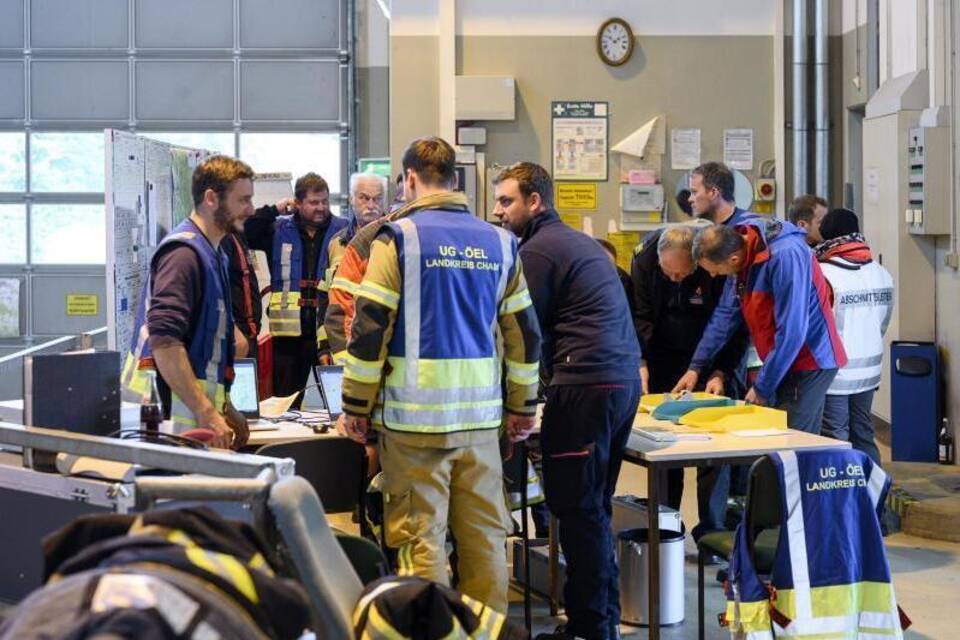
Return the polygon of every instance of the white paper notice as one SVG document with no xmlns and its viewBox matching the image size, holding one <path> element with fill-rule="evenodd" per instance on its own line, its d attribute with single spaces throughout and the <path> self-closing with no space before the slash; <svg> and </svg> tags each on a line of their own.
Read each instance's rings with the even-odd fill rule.
<svg viewBox="0 0 960 640">
<path fill-rule="evenodd" d="M 754 163 L 754 133 L 752 129 L 724 129 L 723 139 L 724 162 L 729 168 L 739 170 L 752 170 Z"/>
<path fill-rule="evenodd" d="M 701 129 L 671 129 L 671 168 L 677 170 L 693 169 L 700 165 L 701 151 Z"/>
</svg>

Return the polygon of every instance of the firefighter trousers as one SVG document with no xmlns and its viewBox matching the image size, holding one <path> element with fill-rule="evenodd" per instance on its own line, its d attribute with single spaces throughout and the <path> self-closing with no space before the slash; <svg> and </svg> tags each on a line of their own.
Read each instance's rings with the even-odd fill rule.
<svg viewBox="0 0 960 640">
<path fill-rule="evenodd" d="M 506 560 L 506 533 L 510 517 L 504 500 L 502 466 L 497 440 L 463 447 L 443 448 L 411 446 L 382 431 L 380 437 L 381 462 L 384 475 L 384 515 L 387 545 L 397 550 L 399 574 L 419 576 L 449 586 L 445 546 L 448 522 L 457 543 L 459 591 L 502 613 L 507 613 L 508 578 Z"/>
</svg>

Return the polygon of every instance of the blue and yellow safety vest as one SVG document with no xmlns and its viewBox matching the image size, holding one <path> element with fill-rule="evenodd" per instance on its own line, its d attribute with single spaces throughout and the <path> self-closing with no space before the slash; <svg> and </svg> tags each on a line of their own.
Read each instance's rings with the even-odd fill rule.
<svg viewBox="0 0 960 640">
<path fill-rule="evenodd" d="M 186 342 L 187 355 L 198 384 L 217 410 L 222 412 L 227 398 L 227 390 L 233 378 L 234 347 L 232 330 L 234 322 L 231 305 L 227 259 L 221 251 L 213 247 L 193 221 L 187 218 L 162 240 L 154 256 L 160 255 L 160 249 L 172 243 L 180 243 L 191 247 L 198 255 L 203 272 L 203 302 L 192 333 Z M 122 373 L 122 382 L 125 387 L 141 396 L 146 390 L 146 377 L 137 373 L 140 362 L 151 358 L 147 317 L 152 294 L 152 274 L 142 291 L 133 335 Z M 176 430 L 181 431 L 197 426 L 193 414 L 176 395 L 172 393 L 171 416 Z M 156 266 L 155 261 L 151 266 L 151 275 Z"/>
<path fill-rule="evenodd" d="M 301 318 L 301 306 L 318 306 L 317 298 L 309 299 L 301 296 L 301 292 L 311 289 L 321 290 L 328 263 L 328 246 L 332 237 L 350 223 L 347 219 L 332 216 L 322 239 L 321 248 L 314 271 L 314 280 L 304 279 L 304 251 L 299 229 L 292 215 L 277 217 L 274 230 L 271 266 L 271 283 L 272 291 L 268 307 L 269 330 L 272 335 L 282 337 L 298 337 L 302 335 Z M 318 316 L 318 333 L 322 330 L 323 318 Z"/>
<path fill-rule="evenodd" d="M 878 517 L 890 484 L 889 476 L 860 451 L 837 449 L 817 452 L 784 452 L 771 455 L 777 470 L 783 520 L 768 589 L 760 579 L 749 557 L 744 523 L 739 526 L 730 565 L 726 615 L 733 637 L 761 640 L 783 637 L 806 639 L 902 638 L 902 629 Z"/>
<path fill-rule="evenodd" d="M 373 414 L 374 423 L 393 431 L 424 434 L 444 434 L 500 428 L 503 402 L 502 375 L 503 362 L 498 352 L 496 339 L 499 315 L 518 311 L 532 304 L 527 288 L 505 299 L 505 291 L 517 265 L 517 241 L 510 233 L 480 220 L 465 211 L 426 210 L 388 224 L 396 240 L 403 294 L 381 289 L 366 279 L 356 295 L 370 297 L 398 310 L 395 331 L 389 343 L 382 404 Z M 526 378 L 537 373 L 525 364 L 507 362 L 507 375 Z M 347 362 L 352 374 L 357 374 L 355 363 Z"/>
</svg>

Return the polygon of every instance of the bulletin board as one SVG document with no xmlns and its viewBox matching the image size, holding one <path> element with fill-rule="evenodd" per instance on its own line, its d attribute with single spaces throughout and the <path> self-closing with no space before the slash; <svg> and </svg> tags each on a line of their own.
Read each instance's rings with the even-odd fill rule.
<svg viewBox="0 0 960 640">
<path fill-rule="evenodd" d="M 105 207 L 107 242 L 106 286 L 107 298 L 108 348 L 125 352 L 130 346 L 142 288 L 147 279 L 150 261 L 157 246 L 166 234 L 189 215 L 193 208 L 191 190 L 193 168 L 213 152 L 179 147 L 123 131 L 107 129 L 105 133 Z"/>
</svg>

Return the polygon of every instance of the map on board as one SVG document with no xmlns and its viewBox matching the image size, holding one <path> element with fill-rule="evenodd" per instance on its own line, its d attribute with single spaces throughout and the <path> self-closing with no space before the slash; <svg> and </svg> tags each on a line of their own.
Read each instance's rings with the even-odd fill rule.
<svg viewBox="0 0 960 640">
<path fill-rule="evenodd" d="M 125 352 L 129 349 L 142 289 L 148 277 L 150 261 L 157 245 L 168 232 L 192 212 L 191 180 L 193 169 L 211 153 L 204 150 L 181 148 L 123 131 L 106 130 L 106 174 L 107 258 L 106 281 L 108 313 L 108 348 Z"/>
</svg>

